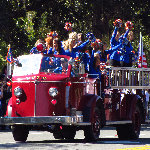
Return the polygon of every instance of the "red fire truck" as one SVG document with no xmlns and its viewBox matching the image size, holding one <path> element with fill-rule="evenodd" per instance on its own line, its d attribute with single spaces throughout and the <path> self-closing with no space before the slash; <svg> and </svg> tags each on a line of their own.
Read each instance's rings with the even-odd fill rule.
<svg viewBox="0 0 150 150">
<path fill-rule="evenodd" d="M 55 139 L 74 139 L 77 130 L 84 130 L 84 135 L 86 140 L 98 140 L 100 133 L 100 129 L 105 126 L 115 126 L 120 139 L 136 139 L 139 137 L 141 124 L 146 122 L 145 118 L 146 114 L 143 105 L 144 98 L 143 89 L 147 89 L 149 86 L 149 75 L 150 69 L 143 69 L 128 67 L 130 68 L 107 67 L 102 69 L 102 74 L 101 79 L 97 78 L 92 78 L 90 74 L 85 73 L 84 65 L 79 61 L 77 61 L 68 56 L 62 55 L 55 55 L 34 54 L 30 55 L 19 56 L 14 66 L 12 80 L 12 96 L 8 104 L 7 112 L 5 117 L 0 118 L 0 125 L 11 125 L 12 129 L 12 133 L 15 141 L 26 141 L 30 130 L 36 129 L 39 130 L 46 130 L 53 133 Z"/>
</svg>

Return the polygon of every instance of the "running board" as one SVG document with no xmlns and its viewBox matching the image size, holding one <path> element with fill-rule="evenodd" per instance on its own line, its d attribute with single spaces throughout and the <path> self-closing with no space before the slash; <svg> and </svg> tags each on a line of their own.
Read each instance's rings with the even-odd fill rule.
<svg viewBox="0 0 150 150">
<path fill-rule="evenodd" d="M 133 122 L 130 120 L 127 120 L 123 121 L 106 121 L 106 125 L 114 125 L 127 124 L 131 124 Z"/>
</svg>

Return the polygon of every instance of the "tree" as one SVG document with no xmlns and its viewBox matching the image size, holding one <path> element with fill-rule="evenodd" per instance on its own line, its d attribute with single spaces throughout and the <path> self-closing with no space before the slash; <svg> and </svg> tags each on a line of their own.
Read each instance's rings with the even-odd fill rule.
<svg viewBox="0 0 150 150">
<path fill-rule="evenodd" d="M 139 31 L 141 31 L 144 37 L 145 42 L 146 54 L 150 51 L 149 43 L 150 39 L 150 9 L 149 11 L 150 4 L 150 0 L 109 0 L 109 2 L 106 0 L 68 0 L 11 0 L 1 0 L 0 11 L 0 51 L 3 58 L 6 56 L 7 49 L 7 45 L 10 44 L 12 45 L 13 52 L 15 56 L 25 53 L 29 53 L 29 51 L 33 46 L 36 40 L 40 38 L 45 38 L 47 34 L 51 30 L 56 30 L 63 41 L 68 37 L 68 32 L 64 28 L 65 22 L 70 21 L 73 25 L 73 30 L 77 32 L 82 32 L 84 35 L 88 32 L 93 32 L 96 37 L 101 39 L 109 44 L 110 37 L 113 30 L 113 20 L 120 18 L 125 22 L 129 20 L 134 23 L 134 35 L 135 39 L 132 44 L 137 51 L 137 47 L 139 40 Z M 124 26 L 121 31 L 124 32 Z"/>
</svg>

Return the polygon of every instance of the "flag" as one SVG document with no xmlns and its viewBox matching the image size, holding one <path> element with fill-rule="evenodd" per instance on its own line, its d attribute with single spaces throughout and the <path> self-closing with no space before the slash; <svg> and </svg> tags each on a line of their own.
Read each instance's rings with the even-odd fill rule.
<svg viewBox="0 0 150 150">
<path fill-rule="evenodd" d="M 13 61 L 13 57 L 10 45 L 8 46 L 8 50 L 7 54 L 6 59 L 8 63 L 13 63 L 14 59 Z"/>
<path fill-rule="evenodd" d="M 147 68 L 147 65 L 145 52 L 143 52 L 143 42 L 142 35 L 140 32 L 140 39 L 139 48 L 138 61 L 138 68 Z"/>
</svg>

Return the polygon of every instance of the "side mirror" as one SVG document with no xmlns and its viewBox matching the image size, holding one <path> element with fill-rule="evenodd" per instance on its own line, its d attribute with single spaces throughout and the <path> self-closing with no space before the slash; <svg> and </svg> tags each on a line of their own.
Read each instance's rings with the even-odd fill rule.
<svg viewBox="0 0 150 150">
<path fill-rule="evenodd" d="M 15 65 L 19 67 L 22 67 L 22 65 L 17 58 L 14 62 L 14 66 Z"/>
</svg>

